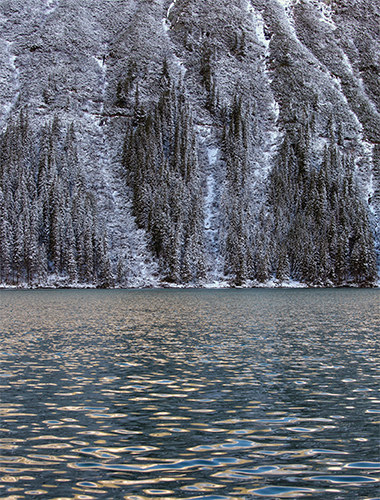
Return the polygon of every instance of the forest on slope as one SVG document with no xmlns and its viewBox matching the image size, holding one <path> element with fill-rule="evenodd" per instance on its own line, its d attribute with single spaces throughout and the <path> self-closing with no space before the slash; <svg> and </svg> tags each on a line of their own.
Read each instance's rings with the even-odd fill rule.
<svg viewBox="0 0 380 500">
<path fill-rule="evenodd" d="M 0 88 L 0 283 L 4 286 L 86 286 L 109 287 L 148 286 L 252 286 L 298 282 L 313 286 L 373 286 L 378 280 L 380 197 L 379 30 L 380 8 L 367 0 L 232 0 L 175 0 L 125 0 L 113 3 L 85 0 L 7 1 L 0 6 L 1 79 Z"/>
</svg>

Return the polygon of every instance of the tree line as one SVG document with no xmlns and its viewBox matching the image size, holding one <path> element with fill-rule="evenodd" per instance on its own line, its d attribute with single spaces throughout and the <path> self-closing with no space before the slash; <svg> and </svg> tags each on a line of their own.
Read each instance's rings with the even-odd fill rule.
<svg viewBox="0 0 380 500">
<path fill-rule="evenodd" d="M 280 283 L 287 279 L 295 279 L 311 285 L 328 286 L 348 284 L 372 285 L 377 277 L 373 234 L 367 207 L 356 181 L 355 156 L 344 152 L 340 129 L 331 115 L 323 139 L 316 131 L 316 113 L 306 109 L 282 131 L 282 141 L 267 181 L 266 199 L 259 207 L 253 198 L 254 171 L 252 165 L 254 118 L 242 96 L 236 92 L 229 105 L 222 107 L 213 96 L 210 112 L 219 128 L 222 176 L 219 237 L 220 257 L 224 263 L 224 276 L 234 286 L 266 281 L 272 278 Z M 73 125 L 63 127 L 58 118 L 36 129 L 30 127 L 27 112 L 23 109 L 0 136 L 0 282 L 10 285 L 68 285 L 83 284 L 108 288 L 124 281 L 119 271 L 111 269 L 106 234 L 100 226 L 94 193 L 89 192 L 78 158 L 78 143 Z M 159 78 L 159 94 L 154 102 L 142 99 L 135 67 L 131 66 L 124 82 L 117 86 L 116 103 L 131 108 L 126 126 L 122 158 L 122 178 L 129 188 L 136 225 L 148 234 L 150 250 L 158 263 L 162 281 L 198 285 L 207 281 L 204 212 L 205 178 L 197 156 L 199 151 L 191 109 L 183 86 L 172 79 L 165 60 Z M 128 262 L 123 262 L 123 269 L 128 268 Z"/>
</svg>

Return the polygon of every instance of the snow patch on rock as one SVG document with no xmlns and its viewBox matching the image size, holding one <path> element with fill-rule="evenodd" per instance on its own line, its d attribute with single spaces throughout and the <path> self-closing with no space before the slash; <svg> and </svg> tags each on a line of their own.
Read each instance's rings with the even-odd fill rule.
<svg viewBox="0 0 380 500">
<path fill-rule="evenodd" d="M 5 77 L 3 85 L 5 86 L 9 86 L 9 95 L 10 99 L 6 102 L 4 102 L 0 108 L 0 130 L 3 130 L 11 113 L 12 109 L 16 106 L 20 93 L 20 74 L 19 69 L 16 64 L 16 56 L 12 52 L 13 42 L 5 41 L 5 57 L 8 58 L 8 65 L 10 72 L 10 78 Z M 0 85 L 2 83 L 0 79 Z"/>
<path fill-rule="evenodd" d="M 215 165 L 216 162 L 218 157 L 219 149 L 215 147 L 209 147 L 207 151 L 209 162 L 210 165 Z"/>
<path fill-rule="evenodd" d="M 46 6 L 45 13 L 48 15 L 52 13 L 56 10 L 59 5 L 59 0 L 46 0 Z"/>
<path fill-rule="evenodd" d="M 248 12 L 252 15 L 254 22 L 255 30 L 258 41 L 264 46 L 266 50 L 266 55 L 269 51 L 269 47 L 270 41 L 271 40 L 266 38 L 264 30 L 265 25 L 263 17 L 261 13 L 257 11 L 255 11 L 253 7 L 250 4 L 248 7 Z"/>
<path fill-rule="evenodd" d="M 299 3 L 299 0 L 278 0 L 279 3 L 288 8 L 291 6 L 296 4 Z"/>
<path fill-rule="evenodd" d="M 331 27 L 333 31 L 337 29 L 337 27 L 333 19 L 333 14 L 330 6 L 328 5 L 324 2 L 319 2 L 320 9 L 321 11 L 320 20 Z"/>
</svg>

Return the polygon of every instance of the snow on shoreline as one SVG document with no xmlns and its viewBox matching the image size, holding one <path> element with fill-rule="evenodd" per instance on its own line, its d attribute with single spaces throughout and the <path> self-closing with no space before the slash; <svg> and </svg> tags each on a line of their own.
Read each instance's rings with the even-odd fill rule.
<svg viewBox="0 0 380 500">
<path fill-rule="evenodd" d="M 152 286 L 150 283 L 140 284 L 130 284 L 129 286 L 121 287 L 117 286 L 108 288 L 108 290 L 142 290 L 146 289 L 153 290 L 178 289 L 209 290 L 227 290 L 240 289 L 244 290 L 255 289 L 317 289 L 360 288 L 370 288 L 375 289 L 380 288 L 380 279 L 370 287 L 362 287 L 356 284 L 346 283 L 340 286 L 325 286 L 309 285 L 293 280 L 286 280 L 281 283 L 274 279 L 271 279 L 264 283 L 259 283 L 254 281 L 250 281 L 241 286 L 233 286 L 226 280 L 221 279 L 210 282 L 204 283 L 198 286 L 191 284 L 179 284 L 163 282 Z M 7 285 L 0 282 L 0 290 L 60 290 L 64 289 L 77 290 L 91 290 L 102 289 L 93 284 L 77 283 L 71 285 L 66 283 L 56 284 L 46 283 L 31 285 L 24 283 L 17 285 Z"/>
</svg>

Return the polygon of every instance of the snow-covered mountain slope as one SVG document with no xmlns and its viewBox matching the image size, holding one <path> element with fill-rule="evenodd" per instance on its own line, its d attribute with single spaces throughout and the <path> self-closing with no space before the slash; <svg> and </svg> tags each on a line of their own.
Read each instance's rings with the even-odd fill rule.
<svg viewBox="0 0 380 500">
<path fill-rule="evenodd" d="M 178 267 L 174 281 L 201 284 L 230 280 L 235 284 L 260 282 L 277 275 L 283 239 L 289 240 L 289 217 L 281 231 L 268 194 L 273 189 L 271 173 L 277 163 L 283 140 L 292 142 L 295 150 L 302 141 L 308 142 L 307 167 L 319 172 L 328 148 L 336 148 L 337 164 L 350 164 L 358 184 L 358 196 L 369 214 L 376 245 L 380 249 L 380 144 L 379 45 L 380 7 L 369 0 L 128 0 L 113 2 L 96 0 L 8 0 L 0 4 L 0 125 L 4 132 L 23 108 L 28 112 L 29 127 L 36 131 L 58 117 L 63 128 L 74 124 L 79 162 L 86 180 L 86 187 L 97 199 L 98 225 L 106 230 L 113 276 L 119 286 L 156 286 Z M 169 189 L 168 207 L 155 208 L 156 216 L 148 211 L 150 197 L 153 206 L 157 177 L 139 177 L 141 169 L 131 174 L 135 164 L 151 165 L 150 152 L 143 159 L 132 156 L 140 154 L 127 137 L 142 132 L 148 118 L 161 128 L 170 122 L 149 116 L 156 105 L 156 116 L 163 105 L 166 85 L 173 87 L 187 106 L 181 127 L 173 125 L 173 139 L 167 138 L 164 131 L 149 135 L 158 144 L 153 163 L 168 162 L 170 180 L 159 189 Z M 286 276 L 318 284 L 366 281 L 366 277 L 353 279 L 353 249 L 362 236 L 354 226 L 347 227 L 346 270 L 342 279 L 331 276 L 308 278 L 299 270 L 302 266 L 286 247 Z M 179 182 L 174 182 L 176 133 L 191 138 L 187 127 L 192 128 L 197 159 L 197 182 L 188 183 L 185 172 Z M 172 227 L 173 255 L 160 244 L 159 217 L 169 217 Z M 337 243 L 330 241 L 326 266 L 337 267 Z M 170 198 L 192 199 L 193 208 L 174 209 Z M 204 210 L 193 223 L 188 217 L 200 198 Z M 201 251 L 204 271 L 192 270 L 188 260 L 197 260 Z M 313 239 L 313 258 L 318 264 L 323 250 Z M 165 110 L 171 121 L 178 119 L 179 110 Z M 181 152 L 191 160 L 190 145 L 182 145 Z M 317 229 L 321 234 L 335 229 Z M 169 194 L 175 188 L 181 195 Z M 307 182 L 312 186 L 314 173 Z M 193 224 L 191 231 L 184 227 Z"/>
</svg>

